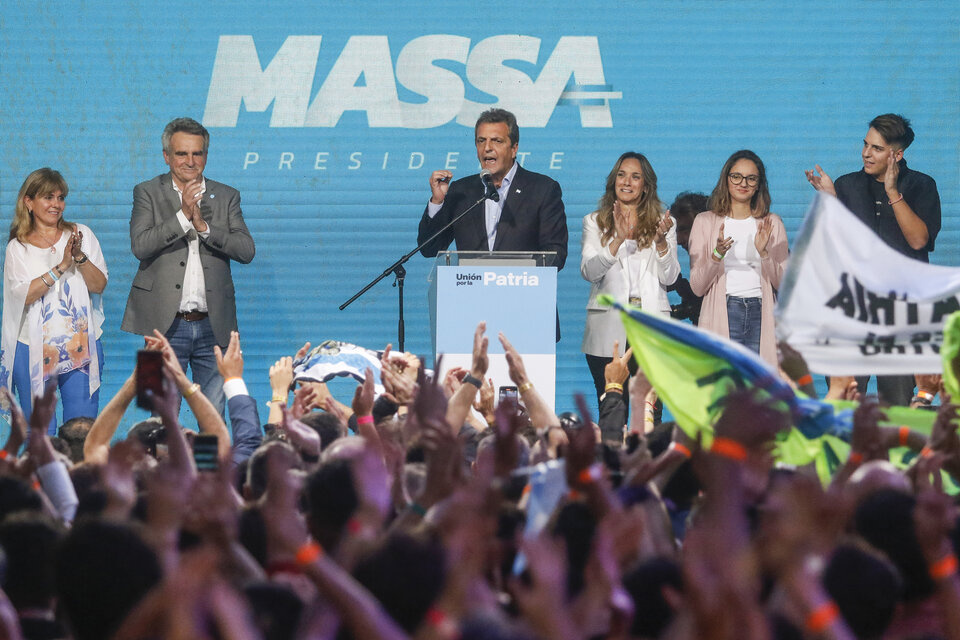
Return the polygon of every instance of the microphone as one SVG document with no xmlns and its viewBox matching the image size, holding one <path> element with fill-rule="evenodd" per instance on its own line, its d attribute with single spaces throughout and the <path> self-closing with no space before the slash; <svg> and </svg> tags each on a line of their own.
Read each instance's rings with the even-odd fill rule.
<svg viewBox="0 0 960 640">
<path fill-rule="evenodd" d="M 481 180 L 485 186 L 485 197 L 495 202 L 499 202 L 500 196 L 493 182 L 492 172 L 488 169 L 484 168 L 480 173 Z"/>
</svg>

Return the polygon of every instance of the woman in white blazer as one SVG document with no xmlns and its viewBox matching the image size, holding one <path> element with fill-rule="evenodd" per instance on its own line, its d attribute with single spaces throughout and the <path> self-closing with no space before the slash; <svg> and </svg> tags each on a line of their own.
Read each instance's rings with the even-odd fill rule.
<svg viewBox="0 0 960 640">
<path fill-rule="evenodd" d="M 666 288 L 680 275 L 674 222 L 657 197 L 657 177 L 647 157 L 635 152 L 627 152 L 620 156 L 606 180 L 606 188 L 596 211 L 584 217 L 580 271 L 584 279 L 591 283 L 582 348 L 595 383 L 598 399 L 605 390 L 604 368 L 611 361 L 614 341 L 619 341 L 621 352 L 627 348 L 625 331 L 618 313 L 597 303 L 600 294 L 609 294 L 618 300 L 669 317 L 670 309 Z"/>
</svg>

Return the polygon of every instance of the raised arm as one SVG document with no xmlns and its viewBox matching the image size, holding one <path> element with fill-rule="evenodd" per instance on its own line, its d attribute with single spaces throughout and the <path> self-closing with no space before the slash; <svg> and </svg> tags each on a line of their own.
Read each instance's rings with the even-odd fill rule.
<svg viewBox="0 0 960 640">
<path fill-rule="evenodd" d="M 486 323 L 482 321 L 477 325 L 474 336 L 471 367 L 468 378 L 464 378 L 463 382 L 450 399 L 447 406 L 446 419 L 455 435 L 461 428 L 467 417 L 486 374 L 489 363 L 487 352 L 489 339 L 484 335 Z"/>
<path fill-rule="evenodd" d="M 108 458 L 110 442 L 115 434 L 123 415 L 136 395 L 135 371 L 125 382 L 96 418 L 85 440 L 83 449 L 84 461 L 96 464 L 105 464 Z"/>
<path fill-rule="evenodd" d="M 238 463 L 250 456 L 262 442 L 259 417 L 254 399 L 249 394 L 243 376 L 244 363 L 238 332 L 232 330 L 229 344 L 224 354 L 218 346 L 214 346 L 218 369 L 224 381 L 224 391 L 227 398 L 233 436 L 233 462 Z"/>
<path fill-rule="evenodd" d="M 533 384 L 528 378 L 522 358 L 506 337 L 500 332 L 499 339 L 504 349 L 508 366 L 509 376 L 517 387 L 520 396 L 524 401 L 532 426 L 538 430 L 545 430 L 550 427 L 560 427 L 560 421 L 536 390 Z"/>
<path fill-rule="evenodd" d="M 182 369 L 175 353 L 167 338 L 156 329 L 153 336 L 148 338 L 148 341 L 162 351 L 165 366 L 170 372 L 174 382 L 196 418 L 200 432 L 205 434 L 218 436 L 218 457 L 222 460 L 228 460 L 231 452 L 230 434 L 219 412 L 200 390 L 199 384 L 191 382 Z"/>
</svg>

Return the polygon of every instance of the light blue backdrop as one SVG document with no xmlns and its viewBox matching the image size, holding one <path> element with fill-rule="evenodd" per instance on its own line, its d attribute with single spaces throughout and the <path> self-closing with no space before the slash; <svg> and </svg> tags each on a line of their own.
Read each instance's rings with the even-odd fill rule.
<svg viewBox="0 0 960 640">
<path fill-rule="evenodd" d="M 578 273 L 581 218 L 593 210 L 614 159 L 629 148 L 646 153 L 658 173 L 660 198 L 669 203 L 683 189 L 711 191 L 725 157 L 739 148 L 753 148 L 767 163 L 774 209 L 783 216 L 792 237 L 812 196 L 802 172 L 817 161 L 834 176 L 859 169 L 859 152 L 867 121 L 881 112 L 901 112 L 912 119 L 918 138 L 906 154 L 911 166 L 937 178 L 945 219 L 933 261 L 958 265 L 957 205 L 960 200 L 957 127 L 960 120 L 960 4 L 943 2 L 737 2 L 484 3 L 427 3 L 233 2 L 181 7 L 134 0 L 126 3 L 6 3 L 2 6 L 0 202 L 9 221 L 17 189 L 28 172 L 43 165 L 61 169 L 71 186 L 66 218 L 90 224 L 104 245 L 111 275 L 106 297 L 104 405 L 131 371 L 138 339 L 118 330 L 135 263 L 129 251 L 128 224 L 133 185 L 165 171 L 158 138 L 165 122 L 182 114 L 206 121 L 213 135 L 206 175 L 239 188 L 258 254 L 253 264 L 234 268 L 248 384 L 259 399 L 268 399 L 267 368 L 279 355 L 292 354 L 304 340 L 342 339 L 377 349 L 396 340 L 396 290 L 385 280 L 343 313 L 338 305 L 414 244 L 430 171 L 454 163 L 456 176 L 472 173 L 476 166 L 470 126 L 478 110 L 495 103 L 521 115 L 523 164 L 562 183 L 570 231 L 570 258 L 558 281 L 563 339 L 558 346 L 558 410 L 571 409 L 571 393 L 592 388 L 579 348 L 588 288 Z M 427 277 L 430 261 L 417 257 L 407 265 L 407 349 L 428 353 Z M 130 410 L 128 425 L 144 414 Z"/>
</svg>

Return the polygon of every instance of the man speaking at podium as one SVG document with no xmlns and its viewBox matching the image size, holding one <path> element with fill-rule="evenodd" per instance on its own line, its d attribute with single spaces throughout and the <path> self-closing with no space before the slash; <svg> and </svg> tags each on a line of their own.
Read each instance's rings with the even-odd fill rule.
<svg viewBox="0 0 960 640">
<path fill-rule="evenodd" d="M 562 270 L 567 254 L 568 233 L 561 189 L 558 183 L 549 177 L 523 169 L 516 161 L 519 137 L 519 131 L 515 115 L 503 109 L 490 109 L 481 114 L 475 125 L 475 141 L 481 172 L 452 182 L 453 174 L 447 170 L 435 170 L 430 177 L 431 197 L 419 225 L 418 244 L 422 243 L 483 197 L 487 189 L 495 190 L 500 200 L 488 199 L 420 251 L 426 257 L 434 257 L 454 240 L 458 251 L 542 251 L 557 252 L 552 265 Z"/>
</svg>

